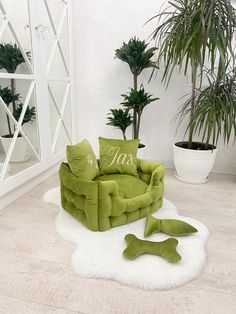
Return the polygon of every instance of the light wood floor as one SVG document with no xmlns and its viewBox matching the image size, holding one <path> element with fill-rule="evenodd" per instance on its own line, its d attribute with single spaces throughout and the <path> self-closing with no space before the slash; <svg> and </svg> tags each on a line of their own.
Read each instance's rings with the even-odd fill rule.
<svg viewBox="0 0 236 314">
<path fill-rule="evenodd" d="M 42 200 L 43 193 L 50 188 L 58 185 L 58 177 L 54 176 L 32 190 L 7 208 L 0 212 L 0 314 L 70 314 L 74 313 L 103 314 L 163 314 L 177 314 L 188 313 L 207 314 L 212 313 L 227 314 L 236 313 L 236 176 L 213 174 L 211 181 L 203 185 L 187 185 L 176 180 L 172 175 L 172 171 L 167 170 L 165 196 L 175 204 L 181 214 L 198 219 L 207 225 L 211 232 L 207 247 L 208 261 L 203 273 L 195 280 L 177 289 L 166 291 L 145 291 L 128 287 L 113 281 L 80 278 L 70 267 L 70 260 L 74 245 L 61 239 L 55 230 L 54 223 L 58 209 L 51 205 L 45 204 Z"/>
</svg>

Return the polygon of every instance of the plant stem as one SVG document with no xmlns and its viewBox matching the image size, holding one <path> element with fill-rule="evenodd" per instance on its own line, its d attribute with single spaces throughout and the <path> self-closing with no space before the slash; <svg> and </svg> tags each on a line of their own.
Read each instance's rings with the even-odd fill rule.
<svg viewBox="0 0 236 314">
<path fill-rule="evenodd" d="M 125 131 L 122 130 L 124 140 L 126 140 L 126 138 Z"/>
<path fill-rule="evenodd" d="M 138 113 L 138 117 L 137 126 L 137 138 L 139 138 L 140 125 L 141 121 L 141 113 Z"/>
<path fill-rule="evenodd" d="M 138 81 L 137 83 L 138 76 L 139 75 L 135 74 L 133 75 L 134 89 L 136 91 L 137 91 Z"/>
<path fill-rule="evenodd" d="M 135 109 L 133 111 L 133 138 L 136 139 L 138 138 L 137 129 L 137 113 Z M 134 90 L 137 91 L 138 81 L 137 83 L 138 75 L 136 74 L 133 75 Z"/>
<path fill-rule="evenodd" d="M 211 129 L 209 126 L 208 131 L 207 139 L 205 145 L 205 149 L 208 149 L 210 139 L 211 133 Z"/>
<path fill-rule="evenodd" d="M 11 79 L 10 82 L 11 80 L 11 90 L 13 95 L 15 95 L 16 85 L 15 87 L 16 83 L 15 85 L 15 79 Z M 13 113 L 16 109 L 16 103 L 14 99 L 12 102 Z"/>
<path fill-rule="evenodd" d="M 6 114 L 8 127 L 9 135 L 13 136 L 12 135 L 12 131 L 11 128 L 10 119 L 8 115 L 9 114 Z"/>
<path fill-rule="evenodd" d="M 192 70 L 192 86 L 191 101 L 190 116 L 189 127 L 189 131 L 188 148 L 190 149 L 192 148 L 193 130 L 194 130 L 193 121 L 192 121 L 195 108 L 195 99 L 196 87 L 197 69 L 197 63 L 194 61 L 193 60 L 191 64 Z"/>
</svg>

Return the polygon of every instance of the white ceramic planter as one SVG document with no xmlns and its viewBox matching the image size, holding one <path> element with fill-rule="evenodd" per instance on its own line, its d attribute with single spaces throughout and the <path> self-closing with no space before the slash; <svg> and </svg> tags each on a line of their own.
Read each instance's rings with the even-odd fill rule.
<svg viewBox="0 0 236 314">
<path fill-rule="evenodd" d="M 174 155 L 174 161 L 176 172 L 175 174 L 178 179 L 184 182 L 189 183 L 198 184 L 207 182 L 209 179 L 209 175 L 213 167 L 215 160 L 217 149 L 209 150 L 193 150 L 179 147 L 175 144 L 173 145 Z"/>
<path fill-rule="evenodd" d="M 16 140 L 15 146 L 14 146 L 10 161 L 11 162 L 23 162 L 27 161 L 27 145 L 23 137 L 18 137 Z M 12 138 L 0 137 L 5 153 L 7 154 L 8 151 L 12 140 Z"/>
</svg>

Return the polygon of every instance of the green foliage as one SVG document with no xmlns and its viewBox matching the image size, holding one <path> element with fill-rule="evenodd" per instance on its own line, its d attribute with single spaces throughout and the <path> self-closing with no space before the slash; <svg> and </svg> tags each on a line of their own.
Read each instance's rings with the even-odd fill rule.
<svg viewBox="0 0 236 314">
<path fill-rule="evenodd" d="M 228 143 L 232 134 L 235 140 L 236 138 L 236 73 L 230 71 L 223 77 L 214 76 L 207 74 L 209 82 L 209 85 L 204 88 L 197 90 L 195 97 L 195 109 L 192 120 L 192 123 L 194 127 L 194 132 L 202 135 L 202 141 L 206 143 L 206 149 L 211 139 L 213 145 L 217 144 L 220 135 L 223 136 L 225 142 Z M 191 99 L 188 98 L 179 114 L 181 121 L 189 112 Z"/>
<path fill-rule="evenodd" d="M 14 93 L 9 87 L 2 88 L 0 85 L 0 95 L 3 100 L 7 106 L 8 108 L 10 104 L 14 102 L 19 101 L 20 97 L 20 94 L 18 94 Z M 6 114 L 8 130 L 10 135 L 12 135 L 12 131 L 11 126 L 10 119 L 8 114 Z"/>
<path fill-rule="evenodd" d="M 157 48 L 155 47 L 154 47 L 147 49 L 148 45 L 143 39 L 143 41 L 135 37 L 133 37 L 126 43 L 124 42 L 121 48 L 115 50 L 115 57 L 129 64 L 130 69 L 133 74 L 138 76 L 144 69 L 156 67 L 156 63 L 151 60 L 153 57 Z"/>
<path fill-rule="evenodd" d="M 18 46 L 14 43 L 4 43 L 0 45 L 0 69 L 5 69 L 9 73 L 15 73 L 18 66 L 26 61 L 25 60 Z M 2 88 L 0 85 L 0 95 L 5 103 L 9 107 L 12 103 L 12 114 L 14 118 L 18 121 L 22 112 L 23 106 L 19 101 L 21 97 L 19 93 L 16 93 L 15 88 L 15 79 L 11 79 L 11 89 L 7 87 Z M 30 108 L 29 105 L 26 109 L 24 117 L 22 123 L 22 125 L 28 122 L 32 122 L 36 116 L 35 106 Z M 9 134 L 12 135 L 12 130 L 10 118 L 8 114 L 6 115 Z M 31 55 L 30 52 L 26 52 L 27 57 L 30 59 Z"/>
<path fill-rule="evenodd" d="M 149 104 L 159 99 L 160 98 L 152 98 L 153 95 L 146 92 L 145 91 L 143 86 L 141 85 L 140 89 L 138 90 L 131 88 L 129 93 L 128 94 L 124 94 L 120 95 L 124 98 L 124 101 L 120 104 L 122 104 L 129 110 L 133 109 L 134 110 L 136 111 L 138 115 L 141 115 L 145 107 Z"/>
<path fill-rule="evenodd" d="M 232 46 L 233 39 L 236 26 L 236 11 L 231 4 L 229 0 L 173 0 L 169 2 L 169 6 L 150 20 L 157 19 L 158 25 L 152 34 L 158 49 L 159 47 L 158 62 L 164 61 L 164 70 L 163 79 L 167 85 L 172 76 L 173 70 L 177 67 L 187 73 L 189 66 L 192 72 L 192 91 L 191 96 L 184 105 L 180 117 L 186 116 L 186 111 L 189 115 L 190 119 L 187 130 L 189 133 L 189 141 L 188 148 L 192 148 L 192 141 L 193 135 L 198 130 L 203 130 L 203 138 L 210 139 L 209 134 L 213 136 L 213 141 L 216 145 L 220 133 L 227 129 L 225 138 L 227 139 L 235 121 L 234 108 L 225 107 L 226 103 L 226 98 L 230 100 L 227 106 L 234 106 L 233 98 L 231 92 L 227 71 L 227 66 L 229 63 L 234 64 L 235 60 L 235 55 Z M 206 63 L 211 73 L 216 73 L 215 81 L 209 81 L 209 87 L 201 91 L 202 83 L 202 79 L 205 74 Z M 201 78 L 199 87 L 197 87 L 197 77 Z"/>
<path fill-rule="evenodd" d="M 19 101 L 20 97 L 20 94 L 19 93 L 15 94 L 12 91 L 9 87 L 4 87 L 3 89 L 0 85 L 0 95 L 7 106 L 8 106 L 14 101 Z"/>
<path fill-rule="evenodd" d="M 145 107 L 149 104 L 159 99 L 160 98 L 152 98 L 153 95 L 145 92 L 144 87 L 141 85 L 140 89 L 138 90 L 131 88 L 130 92 L 127 94 L 121 94 L 124 99 L 124 100 L 121 104 L 125 107 L 126 107 L 128 111 L 133 110 L 134 114 L 136 117 L 136 136 L 138 139 L 140 129 L 141 119 L 142 114 Z"/>
<path fill-rule="evenodd" d="M 126 137 L 125 133 L 127 128 L 133 123 L 131 115 L 128 112 L 128 110 L 116 109 L 111 109 L 108 117 L 107 116 L 108 123 L 106 124 L 112 126 L 121 130 L 123 135 L 124 139 L 126 139 Z"/>
<path fill-rule="evenodd" d="M 35 107 L 31 107 L 27 106 L 23 120 L 22 125 L 29 122 L 34 122 L 32 121 L 36 118 L 36 114 Z M 23 104 L 19 104 L 15 110 L 13 111 L 13 115 L 17 122 L 19 119 L 23 108 Z"/>
<path fill-rule="evenodd" d="M 23 63 L 25 62 L 25 60 L 19 48 L 16 44 L 17 43 L 3 43 L 1 44 L 0 45 L 0 69 L 4 69 L 9 73 L 15 73 L 18 66 Z M 26 54 L 30 59 L 30 52 L 26 52 Z"/>
<path fill-rule="evenodd" d="M 229 56 L 234 57 L 232 45 L 232 41 L 236 25 L 236 11 L 231 4 L 229 0 L 173 0 L 168 2 L 170 5 L 159 14 L 153 17 L 158 19 L 160 25 L 155 29 L 152 35 L 159 49 L 158 59 L 163 58 L 165 65 L 165 69 L 163 78 L 171 77 L 173 70 L 176 66 L 180 67 L 184 66 L 184 73 L 186 74 L 189 64 L 194 62 L 203 69 L 206 59 L 210 61 L 211 69 L 215 68 L 218 63 L 217 55 L 219 55 L 220 66 L 224 70 Z"/>
<path fill-rule="evenodd" d="M 144 69 L 151 68 L 157 68 L 156 62 L 152 61 L 152 57 L 153 58 L 157 49 L 156 47 L 148 48 L 148 43 L 133 36 L 127 43 L 123 42 L 123 44 L 121 48 L 115 50 L 115 57 L 128 64 L 131 71 L 133 75 L 133 88 L 130 95 L 126 95 L 125 102 L 123 103 L 128 110 L 133 109 L 133 138 L 138 140 L 139 136 L 139 132 L 141 115 L 144 107 L 150 103 L 149 99 L 148 94 L 145 94 L 142 88 L 138 91 L 138 77 Z M 132 106 L 132 101 L 136 101 L 136 105 Z M 139 98 L 143 96 L 143 99 Z M 145 100 L 145 96 L 147 97 Z"/>
</svg>

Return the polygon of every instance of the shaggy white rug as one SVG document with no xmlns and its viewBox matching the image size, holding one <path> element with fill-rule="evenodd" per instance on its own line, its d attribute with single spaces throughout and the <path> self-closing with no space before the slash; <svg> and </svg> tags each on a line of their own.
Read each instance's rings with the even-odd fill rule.
<svg viewBox="0 0 236 314">
<path fill-rule="evenodd" d="M 149 255 L 143 255 L 133 261 L 126 260 L 121 253 L 126 248 L 125 235 L 129 233 L 133 233 L 138 237 L 143 239 L 144 228 L 145 224 L 145 218 L 127 225 L 113 228 L 105 232 L 91 232 L 60 207 L 60 201 L 59 188 L 55 188 L 48 191 L 44 196 L 44 201 L 58 205 L 61 209 L 56 221 L 56 228 L 59 234 L 65 239 L 74 242 L 77 246 L 72 258 L 72 267 L 81 275 L 85 277 L 113 279 L 128 285 L 146 289 L 169 289 L 184 284 L 197 277 L 203 268 L 206 259 L 204 247 L 209 232 L 205 225 L 194 219 L 178 215 L 176 208 L 171 202 L 165 199 L 163 207 L 152 215 L 159 218 L 166 218 L 179 219 L 189 223 L 198 229 L 198 233 L 185 237 L 176 237 L 179 242 L 177 250 L 182 257 L 182 260 L 176 264 L 172 264 L 160 257 Z M 158 233 L 146 238 L 152 241 L 161 241 L 170 237 L 162 233 Z"/>
</svg>

